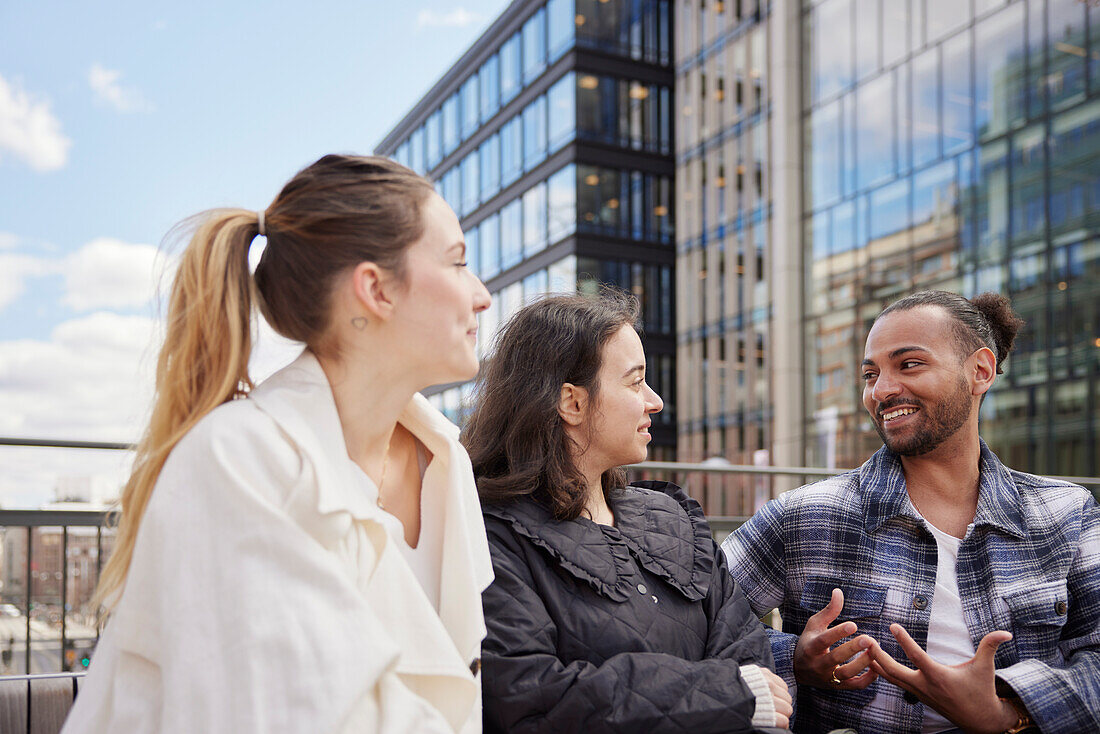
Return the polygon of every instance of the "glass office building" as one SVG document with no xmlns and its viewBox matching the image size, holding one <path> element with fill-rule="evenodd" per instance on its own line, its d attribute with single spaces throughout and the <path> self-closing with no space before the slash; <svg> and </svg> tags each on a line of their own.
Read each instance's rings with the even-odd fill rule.
<svg viewBox="0 0 1100 734">
<path fill-rule="evenodd" d="M 736 464 L 771 463 L 774 419 L 771 334 L 773 287 L 768 280 L 773 250 L 769 243 L 772 226 L 769 142 L 772 135 L 768 61 L 768 2 L 707 2 L 678 2 L 676 8 L 676 90 L 678 335 L 677 343 L 679 391 L 678 460 L 695 463 L 718 457 Z M 690 483 L 709 514 L 751 514 L 756 484 L 746 476 L 699 476 Z"/>
<path fill-rule="evenodd" d="M 431 178 L 459 217 L 465 233 L 470 266 L 492 292 L 493 304 L 481 317 L 479 351 L 485 357 L 498 327 L 525 301 L 548 292 L 595 291 L 602 282 L 632 291 L 640 300 L 650 383 L 665 399 L 667 408 L 654 419 L 652 458 L 671 458 L 675 443 L 674 185 L 670 0 L 516 0 L 375 148 Z M 453 419 L 460 420 L 470 385 L 453 385 L 437 390 L 429 397 Z"/>
<path fill-rule="evenodd" d="M 1100 338 L 1100 8 L 1072 0 L 676 0 L 675 19 L 678 310 L 679 460 L 698 461 L 719 457 L 732 463 L 856 467 L 882 444 L 862 409 L 859 366 L 867 330 L 884 305 L 918 289 L 941 288 L 970 295 L 989 290 L 1007 294 L 1027 323 L 1002 376 L 982 407 L 982 435 L 1007 463 L 1022 470 L 1063 475 L 1097 475 Z M 708 513 L 750 513 L 770 492 L 748 480 L 707 478 L 700 494 Z"/>
<path fill-rule="evenodd" d="M 803 76 L 805 317 L 807 462 L 855 466 L 881 444 L 861 406 L 859 363 L 867 330 L 882 307 L 911 291 L 935 287 L 971 295 L 985 291 L 1005 293 L 1027 324 L 982 410 L 982 436 L 1009 466 L 1035 472 L 1068 475 L 1097 475 L 1100 341 L 1100 10 L 1076 0 L 826 0 L 805 3 L 801 13 L 806 55 Z"/>
</svg>

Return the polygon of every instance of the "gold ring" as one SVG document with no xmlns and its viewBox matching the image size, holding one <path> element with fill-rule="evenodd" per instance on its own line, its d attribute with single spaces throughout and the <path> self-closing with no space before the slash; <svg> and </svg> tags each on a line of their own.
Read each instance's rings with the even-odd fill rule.
<svg viewBox="0 0 1100 734">
<path fill-rule="evenodd" d="M 831 681 L 835 687 L 839 687 L 843 682 L 837 677 L 837 671 L 840 667 L 840 663 L 834 666 L 831 675 Z"/>
</svg>

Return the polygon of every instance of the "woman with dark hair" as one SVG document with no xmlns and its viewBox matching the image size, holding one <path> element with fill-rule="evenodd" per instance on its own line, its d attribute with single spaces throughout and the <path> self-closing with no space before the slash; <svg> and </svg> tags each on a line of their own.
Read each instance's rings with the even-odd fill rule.
<svg viewBox="0 0 1100 734">
<path fill-rule="evenodd" d="M 483 649 L 485 729 L 502 732 L 745 732 L 764 727 L 786 727 L 792 705 L 785 683 L 773 673 L 769 641 L 741 591 L 731 579 L 698 504 L 676 486 L 665 482 L 642 482 L 626 487 L 622 466 L 646 459 L 652 415 L 662 409 L 662 400 L 645 382 L 646 359 L 636 330 L 637 302 L 629 295 L 609 290 L 600 297 L 552 296 L 521 309 L 502 330 L 479 385 L 477 407 L 464 432 L 481 496 L 496 579 L 483 596 L 488 633 Z"/>
<path fill-rule="evenodd" d="M 175 275 L 157 372 L 154 409 L 123 493 L 117 539 L 97 592 L 111 614 L 64 732 L 80 732 L 480 732 L 479 654 L 484 631 L 479 593 L 491 582 L 491 566 L 468 455 L 458 442 L 458 430 L 417 393 L 427 386 L 475 377 L 477 315 L 491 301 L 482 283 L 466 269 L 463 234 L 456 217 L 426 179 L 384 158 L 329 155 L 299 172 L 264 211 L 220 210 L 201 215 Z M 301 357 L 255 388 L 248 372 L 254 303 L 277 333 L 306 345 Z M 249 273 L 249 247 L 258 234 L 267 240 L 254 276 Z"/>
</svg>

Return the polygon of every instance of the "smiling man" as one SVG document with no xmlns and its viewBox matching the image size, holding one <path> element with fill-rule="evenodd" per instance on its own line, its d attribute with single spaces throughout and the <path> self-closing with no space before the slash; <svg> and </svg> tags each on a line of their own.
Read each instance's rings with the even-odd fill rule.
<svg viewBox="0 0 1100 734">
<path fill-rule="evenodd" d="M 1100 506 L 1081 486 L 1007 469 L 979 437 L 979 406 L 999 373 L 1022 323 L 1003 296 L 987 293 L 970 300 L 944 291 L 926 291 L 904 298 L 882 311 L 869 332 L 861 367 L 864 405 L 885 445 L 857 470 L 789 492 L 768 504 L 724 543 L 730 569 L 758 615 L 778 607 L 783 620 L 783 631 L 769 630 L 777 669 L 797 692 L 792 730 L 812 732 L 852 726 L 860 732 L 1071 732 L 1100 731 Z"/>
</svg>

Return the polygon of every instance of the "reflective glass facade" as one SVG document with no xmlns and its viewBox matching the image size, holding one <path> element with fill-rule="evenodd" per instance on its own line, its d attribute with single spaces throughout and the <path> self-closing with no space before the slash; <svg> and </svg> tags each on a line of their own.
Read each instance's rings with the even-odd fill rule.
<svg viewBox="0 0 1100 734">
<path fill-rule="evenodd" d="M 654 426 L 653 458 L 672 459 L 675 445 L 674 192 L 670 0 L 516 0 L 376 149 L 429 176 L 459 217 L 466 235 L 469 264 L 492 292 L 494 304 L 481 317 L 479 351 L 484 358 L 498 327 L 522 304 L 541 293 L 596 289 L 601 282 L 616 285 L 638 295 L 643 309 L 644 342 L 654 383 L 668 406 Z M 469 386 L 449 386 L 429 396 L 452 418 L 460 420 Z"/>
<path fill-rule="evenodd" d="M 1067 475 L 1097 475 L 1100 444 L 1096 415 L 1100 382 L 1100 236 L 1100 10 L 1075 0 L 749 0 L 679 0 L 673 5 L 676 76 L 673 96 L 677 265 L 678 458 L 683 461 L 725 460 L 733 463 L 857 466 L 882 444 L 863 414 L 858 369 L 869 324 L 885 304 L 924 288 L 1005 292 L 1028 323 L 1000 381 L 982 406 L 982 435 L 1009 464 L 1022 470 Z M 692 478 L 692 491 L 712 514 L 748 514 L 780 486 L 701 476 Z M 580 206 L 602 224 L 610 195 L 577 186 Z M 604 130 L 601 106 L 578 106 L 579 126 Z M 578 81 L 578 88 L 601 89 L 605 81 Z"/>
<path fill-rule="evenodd" d="M 802 8 L 803 35 L 809 44 L 803 78 L 806 167 L 804 199 L 805 318 L 807 462 L 817 465 L 855 466 L 881 444 L 860 406 L 859 363 L 868 326 L 882 307 L 908 292 L 940 287 L 970 295 L 989 290 L 1007 294 L 1027 324 L 982 410 L 982 437 L 1015 469 L 1063 475 L 1097 475 L 1100 366 L 1100 86 L 1100 11 L 1075 0 L 978 0 L 974 3 L 933 0 L 822 0 Z"/>
<path fill-rule="evenodd" d="M 678 408 L 678 460 L 691 463 L 719 459 L 738 464 L 771 463 L 772 401 L 770 337 L 773 293 L 767 278 L 770 256 L 771 199 L 767 169 L 770 113 L 768 78 L 768 14 L 758 3 L 702 1 L 676 3 L 676 231 L 678 296 L 677 368 L 681 399 Z M 752 514 L 753 480 L 738 476 L 698 475 L 691 480 L 692 491 L 710 515 Z"/>
</svg>

